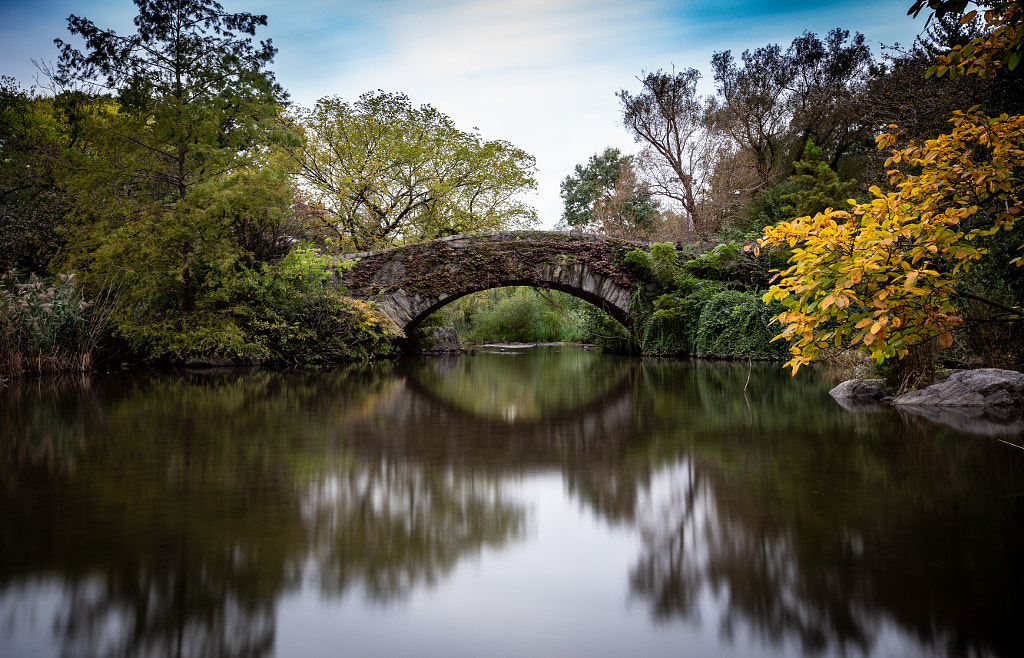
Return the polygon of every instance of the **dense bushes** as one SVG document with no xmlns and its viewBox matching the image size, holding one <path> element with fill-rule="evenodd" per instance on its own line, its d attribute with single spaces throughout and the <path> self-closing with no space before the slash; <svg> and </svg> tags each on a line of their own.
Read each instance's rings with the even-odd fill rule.
<svg viewBox="0 0 1024 658">
<path fill-rule="evenodd" d="M 703 305 L 699 319 L 694 345 L 694 353 L 699 356 L 710 356 L 777 359 L 784 359 L 787 353 L 787 344 L 783 341 L 771 342 L 776 332 L 768 325 L 781 310 L 781 306 L 768 306 L 761 300 L 761 294 L 728 290 L 718 293 Z"/>
<path fill-rule="evenodd" d="M 627 253 L 623 260 L 648 284 L 634 297 L 633 304 L 638 324 L 635 339 L 641 353 L 655 355 L 689 355 L 706 357 L 782 359 L 786 353 L 785 343 L 771 341 L 774 333 L 769 326 L 771 319 L 781 310 L 764 305 L 756 285 L 760 277 L 751 275 L 766 270 L 767 265 L 762 260 L 746 254 L 736 245 L 721 245 L 710 252 L 679 265 L 674 247 L 667 243 L 652 246 L 650 254 L 637 250 Z"/>
<path fill-rule="evenodd" d="M 123 297 L 104 292 L 97 300 L 88 300 L 72 274 L 47 282 L 34 275 L 20 284 L 10 272 L 0 283 L 0 379 L 42 373 L 90 370 L 101 342 L 111 334 L 123 340 L 132 353 L 120 357 L 178 361 L 192 357 L 212 356 L 291 363 L 366 359 L 395 352 L 395 340 L 402 335 L 392 321 L 363 302 L 349 298 L 333 279 L 333 269 L 341 263 L 308 247 L 296 247 L 276 263 L 237 269 L 237 274 L 204 291 L 200 305 L 191 313 L 164 314 L 158 321 L 140 321 L 146 315 Z"/>
<path fill-rule="evenodd" d="M 167 314 L 157 322 L 142 322 L 132 308 L 120 308 L 114 317 L 114 329 L 138 352 L 152 358 L 174 358 L 215 355 L 246 359 L 305 361 L 361 359 L 393 352 L 393 340 L 401 335 L 393 323 L 364 303 L 344 296 L 344 291 L 332 279 L 333 268 L 342 266 L 337 259 L 300 246 L 292 249 L 281 261 L 249 268 L 240 267 L 235 274 L 210 285 L 199 297 L 197 308 L 190 313 Z"/>
<path fill-rule="evenodd" d="M 508 287 L 489 290 L 465 297 L 445 307 L 435 316 L 431 323 L 453 326 L 458 332 L 462 340 L 470 342 L 578 342 L 584 339 L 583 329 L 586 314 L 584 302 L 564 293 L 524 287 Z"/>
</svg>

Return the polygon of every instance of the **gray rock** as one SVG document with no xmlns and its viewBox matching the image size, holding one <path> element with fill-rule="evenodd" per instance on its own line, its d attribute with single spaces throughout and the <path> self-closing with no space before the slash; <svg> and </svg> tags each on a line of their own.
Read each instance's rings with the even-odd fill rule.
<svg viewBox="0 0 1024 658">
<path fill-rule="evenodd" d="M 899 396 L 893 400 L 893 404 L 903 406 L 981 407 L 1002 406 L 1024 406 L 1024 373 L 1001 369 L 987 368 L 958 372 L 952 375 L 945 381 L 934 384 L 924 389 L 909 392 Z"/>
<path fill-rule="evenodd" d="M 461 344 L 457 332 L 453 327 L 433 327 L 426 329 L 426 334 L 423 338 L 419 340 L 417 346 L 419 351 L 431 353 L 448 353 L 461 351 Z"/>
<path fill-rule="evenodd" d="M 882 400 L 886 395 L 883 379 L 857 379 L 845 381 L 837 386 L 830 391 L 830 395 L 838 400 Z"/>
</svg>

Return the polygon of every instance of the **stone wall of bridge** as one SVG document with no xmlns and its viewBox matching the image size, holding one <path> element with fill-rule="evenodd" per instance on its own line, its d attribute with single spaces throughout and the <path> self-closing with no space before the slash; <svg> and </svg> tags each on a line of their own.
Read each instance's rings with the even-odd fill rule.
<svg viewBox="0 0 1024 658">
<path fill-rule="evenodd" d="M 377 308 L 394 320 L 403 330 L 413 326 L 444 305 L 462 296 L 491 288 L 510 286 L 531 286 L 557 290 L 577 296 L 603 309 L 628 327 L 630 322 L 630 300 L 638 282 L 620 265 L 623 253 L 643 245 L 618 239 L 565 232 L 521 231 L 500 232 L 460 235 L 379 251 L 345 255 L 352 265 L 341 272 L 341 279 L 350 296 L 367 301 L 376 301 Z"/>
</svg>

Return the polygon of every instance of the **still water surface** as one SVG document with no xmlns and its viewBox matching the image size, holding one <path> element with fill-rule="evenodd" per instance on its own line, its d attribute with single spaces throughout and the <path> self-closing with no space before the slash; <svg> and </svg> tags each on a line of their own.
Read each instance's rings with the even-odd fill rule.
<svg viewBox="0 0 1024 658">
<path fill-rule="evenodd" d="M 826 394 L 833 380 L 813 370 L 793 379 L 775 364 L 703 363 L 622 358 L 571 348 L 526 348 L 441 358 L 416 358 L 318 373 L 251 372 L 128 374 L 23 382 L 0 392 L 0 656 L 1008 656 L 1024 656 L 1024 452 L 1016 425 L 995 436 L 989 419 L 929 419 L 892 410 L 846 411 Z"/>
</svg>

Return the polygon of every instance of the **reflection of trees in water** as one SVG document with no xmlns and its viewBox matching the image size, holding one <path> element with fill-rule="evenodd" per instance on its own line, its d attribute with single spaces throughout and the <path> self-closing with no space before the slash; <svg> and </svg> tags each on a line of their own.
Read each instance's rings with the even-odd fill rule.
<svg viewBox="0 0 1024 658">
<path fill-rule="evenodd" d="M 647 460 L 628 459 L 628 451 L 645 440 L 636 430 L 636 390 L 637 362 L 614 358 L 602 360 L 599 355 L 578 350 L 561 353 L 532 349 L 516 355 L 480 354 L 463 367 L 473 373 L 459 386 L 473 392 L 506 372 L 506 390 L 530 392 L 514 394 L 516 398 L 536 397 L 535 406 L 546 410 L 540 418 L 527 414 L 496 421 L 492 408 L 469 408 L 449 402 L 453 387 L 440 387 L 430 360 L 401 369 L 408 377 L 408 385 L 396 391 L 378 407 L 381 434 L 400 442 L 397 446 L 375 439 L 366 445 L 353 443 L 358 453 L 389 454 L 393 460 L 422 455 L 475 470 L 512 472 L 545 468 L 561 469 L 570 492 L 610 523 L 630 522 L 635 516 L 638 498 L 649 480 L 652 468 Z M 569 373 L 537 381 L 534 371 L 553 358 L 557 364 L 569 363 Z M 573 381 L 572 390 L 559 390 L 565 379 Z"/>
<path fill-rule="evenodd" d="M 435 396 L 430 374 L 386 364 L 334 373 L 156 377 L 123 389 L 96 383 L 82 396 L 20 397 L 17 410 L 0 402 L 0 427 L 22 435 L 0 441 L 0 537 L 17 537 L 19 542 L 0 542 L 0 592 L 38 574 L 59 574 L 67 590 L 56 625 L 68 654 L 164 655 L 260 655 L 273 647 L 275 601 L 310 576 L 329 598 L 357 592 L 384 604 L 441 581 L 463 558 L 523 537 L 527 512 L 502 491 L 505 477 L 543 470 L 560 470 L 571 496 L 609 522 L 638 528 L 644 548 L 628 577 L 634 594 L 649 602 L 655 620 L 707 621 L 709 597 L 721 602 L 719 625 L 726 637 L 749 630 L 769 643 L 797 643 L 807 652 L 876 650 L 880 630 L 893 625 L 940 653 L 1011 655 L 1015 613 L 1024 608 L 1017 586 L 1023 581 L 1020 499 L 1004 498 L 1020 489 L 1020 461 L 927 423 L 891 413 L 852 414 L 837 407 L 813 378 L 791 379 L 775 365 L 633 361 L 580 393 L 542 421 L 478 415 Z M 991 528 L 1008 528 L 1005 542 L 970 546 L 964 536 L 992 537 Z"/>
<path fill-rule="evenodd" d="M 275 612 L 273 601 L 241 600 L 230 587 L 225 590 L 218 587 L 223 582 L 208 582 L 212 564 L 203 565 L 202 573 L 186 573 L 157 570 L 89 577 L 66 583 L 64 596 L 54 622 L 55 633 L 62 639 L 63 655 L 112 656 L 255 656 L 272 655 L 274 646 Z"/>
<path fill-rule="evenodd" d="M 313 484 L 303 498 L 303 522 L 311 537 L 311 554 L 316 565 L 316 579 L 325 595 L 340 596 L 355 584 L 360 584 L 371 601 L 386 602 L 409 595 L 417 586 L 433 586 L 462 559 L 486 547 L 497 548 L 523 536 L 526 511 L 508 500 L 495 480 L 463 474 L 451 469 L 429 469 L 403 462 L 381 461 L 329 474 Z"/>
<path fill-rule="evenodd" d="M 649 501 L 639 523 L 644 550 L 629 576 L 634 593 L 650 602 L 653 617 L 701 622 L 701 602 L 714 597 L 719 607 L 718 625 L 723 637 L 732 638 L 740 628 L 779 646 L 795 640 L 805 653 L 866 653 L 888 650 L 875 645 L 884 630 L 896 627 L 930 652 L 946 655 L 1020 655 L 1017 614 L 1024 608 L 1021 534 L 1017 530 L 1021 505 L 1007 501 L 1002 492 L 1012 490 L 1017 468 L 1000 468 L 999 456 L 982 444 L 954 445 L 951 450 L 934 449 L 937 438 L 929 427 L 919 434 L 908 433 L 886 447 L 842 440 L 837 451 L 823 447 L 809 458 L 789 460 L 785 445 L 762 446 L 752 439 L 742 448 L 750 454 L 747 473 L 737 473 L 729 460 L 694 455 L 669 472 L 669 492 Z M 876 454 L 866 462 L 888 470 L 884 475 L 859 473 L 852 454 L 866 449 Z M 991 528 L 1005 528 L 1006 542 L 995 545 L 979 538 L 991 536 Z M 980 482 L 976 473 L 990 473 L 995 483 Z M 763 451 L 775 451 L 776 460 L 763 460 Z M 834 467 L 845 463 L 845 479 Z"/>
<path fill-rule="evenodd" d="M 0 437 L 8 437 L 7 441 L 0 441 L 0 482 L 15 477 L 20 466 L 39 463 L 51 469 L 73 469 L 75 456 L 84 448 L 86 438 L 84 428 L 77 420 L 91 404 L 90 386 L 92 381 L 89 375 L 77 374 L 34 378 L 15 381 L 0 387 Z M 25 435 L 25 428 L 31 428 L 30 434 Z"/>
<path fill-rule="evenodd" d="M 690 462 L 685 469 L 673 470 L 670 495 L 640 523 L 644 551 L 629 576 L 633 591 L 650 601 L 654 618 L 664 620 L 679 618 L 700 622 L 702 596 L 714 596 L 720 603 L 719 631 L 723 637 L 732 641 L 738 628 L 748 627 L 767 642 L 779 645 L 796 638 L 805 653 L 819 653 L 835 645 L 842 651 L 864 652 L 870 650 L 870 639 L 881 620 L 860 615 L 853 593 L 834 589 L 837 601 L 815 601 L 821 593 L 805 568 L 800 564 L 790 536 L 768 522 L 751 527 L 719 505 L 715 488 L 708 480 L 707 470 Z"/>
<path fill-rule="evenodd" d="M 561 416 L 592 406 L 615 391 L 635 370 L 636 361 L 573 348 L 559 349 L 534 348 L 509 348 L 507 352 L 484 352 L 468 357 L 446 360 L 442 369 L 432 360 L 408 360 L 401 371 L 437 401 L 472 417 L 499 419 L 511 422 L 546 422 L 553 416 Z"/>
<path fill-rule="evenodd" d="M 260 374 L 152 379 L 119 391 L 96 386 L 87 395 L 93 401 L 65 417 L 62 431 L 85 439 L 57 458 L 34 449 L 54 426 L 39 413 L 3 441 L 4 454 L 23 456 L 3 466 L 7 478 L 0 487 L 0 531 L 18 542 L 0 542 L 0 593 L 17 591 L 43 574 L 58 574 L 63 593 L 53 629 L 66 654 L 119 656 L 264 655 L 273 651 L 276 599 L 301 585 L 303 573 L 312 560 L 326 596 L 340 596 L 359 586 L 370 599 L 385 602 L 408 595 L 416 586 L 434 584 L 463 557 L 521 536 L 526 512 L 502 494 L 494 477 L 412 459 L 354 458 L 347 445 L 348 432 L 369 423 L 380 400 L 393 395 L 402 380 L 349 371 L 334 378 L 329 374 L 284 376 Z"/>
</svg>

